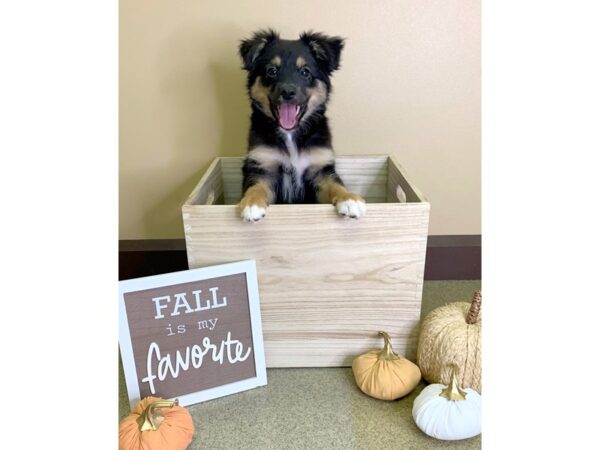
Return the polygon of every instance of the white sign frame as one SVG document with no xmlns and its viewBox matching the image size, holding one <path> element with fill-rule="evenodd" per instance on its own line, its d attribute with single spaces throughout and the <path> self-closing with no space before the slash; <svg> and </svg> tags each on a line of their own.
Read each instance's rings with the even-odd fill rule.
<svg viewBox="0 0 600 450">
<path fill-rule="evenodd" d="M 132 409 L 141 400 L 131 338 L 125 305 L 124 294 L 143 290 L 243 273 L 247 274 L 246 278 L 252 334 L 254 350 L 255 377 L 246 379 L 188 394 L 177 396 L 180 405 L 186 406 L 266 385 L 267 380 L 259 296 L 255 259 L 238 262 L 159 275 L 121 281 L 119 283 L 119 344 L 130 405 Z"/>
</svg>

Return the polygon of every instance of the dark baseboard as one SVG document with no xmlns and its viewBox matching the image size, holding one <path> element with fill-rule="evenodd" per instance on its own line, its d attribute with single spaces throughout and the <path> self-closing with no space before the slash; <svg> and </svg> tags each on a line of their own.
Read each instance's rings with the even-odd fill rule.
<svg viewBox="0 0 600 450">
<path fill-rule="evenodd" d="M 428 237 L 424 279 L 428 280 L 481 280 L 481 235 L 438 235 Z"/>
<path fill-rule="evenodd" d="M 437 235 L 428 237 L 424 280 L 476 280 L 481 279 L 481 235 Z M 149 240 L 119 240 L 119 280 L 135 278 L 179 271 L 188 269 L 187 258 L 184 239 L 153 239 Z"/>
</svg>

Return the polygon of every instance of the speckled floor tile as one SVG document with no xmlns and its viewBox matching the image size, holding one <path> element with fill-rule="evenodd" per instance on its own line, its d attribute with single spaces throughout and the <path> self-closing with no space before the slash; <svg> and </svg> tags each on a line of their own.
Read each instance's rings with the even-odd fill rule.
<svg viewBox="0 0 600 450">
<path fill-rule="evenodd" d="M 409 450 L 428 449 L 481 449 L 481 436 L 461 441 L 438 441 L 423 434 L 416 426 L 412 418 L 412 406 L 414 399 L 425 386 L 422 382 L 410 395 L 402 399 L 390 402 L 380 401 L 366 396 L 357 388 L 350 368 L 305 368 L 301 369 L 268 369 L 268 386 L 266 386 L 188 407 L 194 421 L 196 431 L 190 450 L 209 449 L 333 449 L 405 449 Z M 424 283 L 422 317 L 435 307 L 454 301 L 469 301 L 474 290 L 479 289 L 481 285 L 480 281 L 433 281 Z M 127 415 L 129 410 L 122 366 L 119 360 L 119 419 Z"/>
</svg>

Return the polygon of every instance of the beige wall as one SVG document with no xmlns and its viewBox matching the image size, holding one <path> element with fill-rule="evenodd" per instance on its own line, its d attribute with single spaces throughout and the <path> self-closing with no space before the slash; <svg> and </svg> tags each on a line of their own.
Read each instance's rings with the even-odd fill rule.
<svg viewBox="0 0 600 450">
<path fill-rule="evenodd" d="M 244 88 L 244 77 L 237 54 L 237 42 L 257 28 L 271 26 L 280 31 L 283 38 L 294 38 L 303 30 L 311 29 L 347 37 L 341 69 L 333 78 L 335 92 L 328 110 L 337 154 L 394 154 L 432 203 L 430 234 L 480 234 L 480 0 L 386 0 L 284 1 L 120 0 L 120 239 L 183 238 L 180 207 L 214 156 L 241 156 L 245 151 L 249 107 Z"/>
</svg>

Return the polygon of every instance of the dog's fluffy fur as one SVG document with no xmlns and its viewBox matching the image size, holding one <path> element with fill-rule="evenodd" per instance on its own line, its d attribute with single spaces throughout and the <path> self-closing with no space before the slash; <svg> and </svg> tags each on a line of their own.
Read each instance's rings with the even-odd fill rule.
<svg viewBox="0 0 600 450">
<path fill-rule="evenodd" d="M 247 221 L 258 221 L 265 216 L 268 205 L 272 203 L 333 203 L 340 215 L 356 218 L 363 216 L 366 211 L 365 201 L 359 196 L 347 191 L 336 171 L 330 133 L 325 112 L 331 89 L 330 75 L 340 66 L 340 55 L 344 45 L 344 39 L 311 32 L 303 33 L 298 40 L 283 40 L 273 30 L 255 32 L 252 37 L 241 42 L 239 52 L 243 62 L 243 67 L 248 73 L 247 86 L 252 106 L 251 124 L 248 141 L 248 150 L 243 167 L 243 197 L 239 205 L 242 218 Z"/>
</svg>

